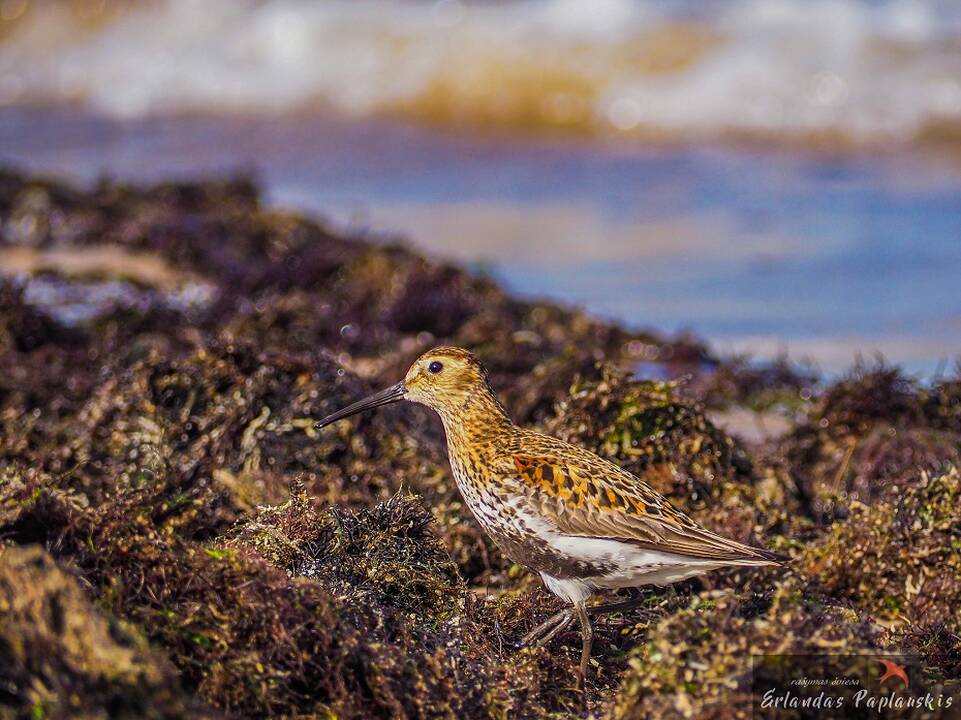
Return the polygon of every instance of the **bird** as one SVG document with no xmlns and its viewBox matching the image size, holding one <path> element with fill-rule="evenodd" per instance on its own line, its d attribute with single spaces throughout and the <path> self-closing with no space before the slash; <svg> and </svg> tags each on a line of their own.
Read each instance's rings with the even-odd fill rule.
<svg viewBox="0 0 961 720">
<path fill-rule="evenodd" d="M 451 471 L 465 503 L 480 526 L 508 558 L 539 573 L 546 588 L 569 605 L 530 632 L 516 646 L 547 643 L 578 619 L 582 643 L 577 689 L 584 689 L 594 639 L 590 615 L 625 610 L 637 604 L 639 599 L 589 606 L 587 601 L 600 591 L 653 585 L 666 586 L 718 568 L 734 566 L 761 566 L 785 564 L 787 557 L 728 539 L 701 527 L 653 489 L 648 482 L 588 450 L 515 424 L 491 387 L 487 371 L 472 352 L 458 347 L 437 347 L 418 357 L 401 381 L 329 415 L 316 423 L 318 429 L 364 411 L 404 400 L 425 405 L 438 413 L 445 430 Z"/>
</svg>

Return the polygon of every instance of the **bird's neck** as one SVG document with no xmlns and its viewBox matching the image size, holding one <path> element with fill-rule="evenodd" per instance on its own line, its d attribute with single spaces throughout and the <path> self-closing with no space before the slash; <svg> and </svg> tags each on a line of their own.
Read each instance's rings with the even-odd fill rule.
<svg viewBox="0 0 961 720">
<path fill-rule="evenodd" d="M 493 439 L 512 433 L 515 427 L 503 406 L 489 388 L 479 388 L 474 392 L 468 393 L 462 400 L 438 410 L 452 451 L 459 445 L 465 444 L 474 446 L 485 445 Z"/>
<path fill-rule="evenodd" d="M 492 480 L 491 469 L 497 467 L 498 458 L 503 455 L 505 448 L 512 445 L 518 430 L 492 392 L 475 392 L 463 402 L 446 408 L 440 413 L 446 432 L 449 459 L 454 478 L 465 501 L 476 515 L 481 496 Z"/>
</svg>

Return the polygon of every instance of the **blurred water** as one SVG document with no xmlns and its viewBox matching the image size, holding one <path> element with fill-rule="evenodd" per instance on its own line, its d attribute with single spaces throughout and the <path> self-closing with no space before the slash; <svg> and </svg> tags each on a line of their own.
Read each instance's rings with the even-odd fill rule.
<svg viewBox="0 0 961 720">
<path fill-rule="evenodd" d="M 929 374 L 943 361 L 961 355 L 961 168 L 915 153 L 829 155 L 815 152 L 736 149 L 704 145 L 652 148 L 584 140 L 469 136 L 401 122 L 341 120 L 308 116 L 272 118 L 156 118 L 120 120 L 74 110 L 0 110 L 0 161 L 89 181 L 104 173 L 143 181 L 252 168 L 264 182 L 272 202 L 322 213 L 341 226 L 379 238 L 400 232 L 421 250 L 490 271 L 515 292 L 581 304 L 597 314 L 668 332 L 690 329 L 724 350 L 811 357 L 829 372 L 849 366 L 857 353 L 880 352 L 914 371 Z"/>
</svg>

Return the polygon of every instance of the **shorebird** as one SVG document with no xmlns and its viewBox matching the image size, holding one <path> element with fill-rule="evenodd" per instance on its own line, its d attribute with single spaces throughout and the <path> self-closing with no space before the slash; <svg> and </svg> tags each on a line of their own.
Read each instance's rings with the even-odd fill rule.
<svg viewBox="0 0 961 720">
<path fill-rule="evenodd" d="M 578 619 L 583 637 L 578 688 L 583 688 L 594 640 L 590 615 L 630 608 L 636 601 L 616 602 L 590 607 L 586 603 L 597 591 L 651 585 L 665 586 L 721 567 L 781 564 L 786 557 L 722 537 L 702 527 L 674 507 L 643 480 L 598 455 L 555 438 L 515 425 L 489 385 L 487 372 L 471 352 L 452 346 L 429 350 L 413 363 L 403 380 L 316 422 L 317 429 L 364 411 L 403 400 L 424 404 L 438 413 L 445 429 L 452 473 L 465 502 L 482 528 L 511 560 L 537 571 L 548 589 L 571 605 L 528 633 L 517 645 L 548 642 Z"/>
</svg>

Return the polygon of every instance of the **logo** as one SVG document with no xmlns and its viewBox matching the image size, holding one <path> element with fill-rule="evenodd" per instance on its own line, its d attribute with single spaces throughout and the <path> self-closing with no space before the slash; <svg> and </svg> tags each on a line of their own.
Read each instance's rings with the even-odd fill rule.
<svg viewBox="0 0 961 720">
<path fill-rule="evenodd" d="M 957 702 L 958 686 L 950 682 L 934 680 L 923 674 L 921 658 L 907 655 L 826 655 L 757 655 L 752 657 L 751 689 L 752 701 L 752 717 L 756 720 L 835 720 L 871 718 L 881 720 L 958 720 L 961 716 L 961 702 Z"/>
<path fill-rule="evenodd" d="M 898 664 L 888 659 L 878 658 L 879 662 L 884 666 L 885 670 L 884 674 L 879 679 L 879 684 L 883 685 L 889 678 L 897 678 L 902 679 L 905 687 L 909 686 L 908 676 L 904 668 Z"/>
</svg>

